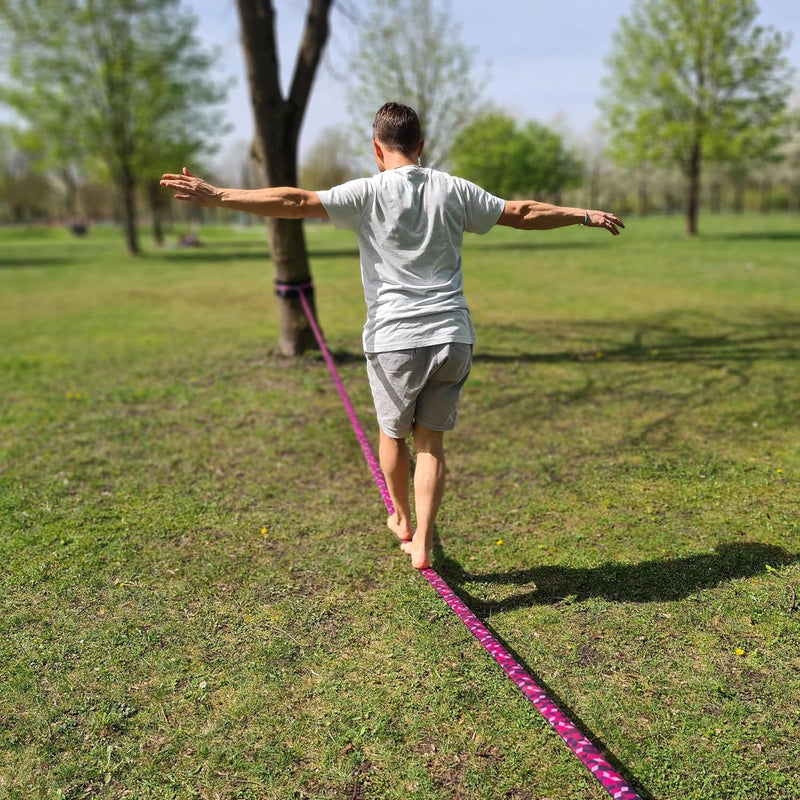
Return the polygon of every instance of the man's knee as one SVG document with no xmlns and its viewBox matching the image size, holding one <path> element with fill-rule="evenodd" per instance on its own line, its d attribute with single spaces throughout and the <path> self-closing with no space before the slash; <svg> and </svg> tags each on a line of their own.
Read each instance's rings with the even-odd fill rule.
<svg viewBox="0 0 800 800">
<path fill-rule="evenodd" d="M 438 455 L 443 454 L 443 432 L 430 430 L 419 424 L 415 424 L 413 430 L 416 453 L 426 452 Z"/>
</svg>

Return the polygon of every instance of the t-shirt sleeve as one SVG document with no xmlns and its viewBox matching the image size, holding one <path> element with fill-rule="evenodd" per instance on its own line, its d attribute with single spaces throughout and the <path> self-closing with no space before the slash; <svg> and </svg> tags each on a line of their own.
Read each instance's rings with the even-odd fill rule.
<svg viewBox="0 0 800 800">
<path fill-rule="evenodd" d="M 465 204 L 465 231 L 470 233 L 485 234 L 496 224 L 505 208 L 505 200 L 493 195 L 472 182 L 462 179 L 458 179 L 459 186 Z"/>
<path fill-rule="evenodd" d="M 353 230 L 357 229 L 367 205 L 369 196 L 369 184 L 368 179 L 356 179 L 317 193 L 324 208 L 336 228 Z"/>
</svg>

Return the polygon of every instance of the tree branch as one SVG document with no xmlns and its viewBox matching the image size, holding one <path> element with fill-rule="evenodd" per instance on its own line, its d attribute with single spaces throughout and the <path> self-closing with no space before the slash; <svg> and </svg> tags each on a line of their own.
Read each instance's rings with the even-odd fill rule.
<svg viewBox="0 0 800 800">
<path fill-rule="evenodd" d="M 304 32 L 299 50 L 288 100 L 291 107 L 291 135 L 298 136 L 315 76 L 329 33 L 328 15 L 334 0 L 310 0 Z"/>
</svg>

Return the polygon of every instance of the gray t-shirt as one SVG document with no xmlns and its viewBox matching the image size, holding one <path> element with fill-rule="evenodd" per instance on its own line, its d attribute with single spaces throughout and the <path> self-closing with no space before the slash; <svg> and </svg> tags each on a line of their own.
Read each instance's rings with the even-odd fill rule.
<svg viewBox="0 0 800 800">
<path fill-rule="evenodd" d="M 461 248 L 464 231 L 485 234 L 496 224 L 506 203 L 472 183 L 443 172 L 415 166 L 404 166 L 318 192 L 322 204 L 336 227 L 356 231 L 358 240 L 367 313 L 363 337 L 364 352 L 385 352 L 450 342 L 475 343 L 475 333 L 463 293 Z"/>
</svg>

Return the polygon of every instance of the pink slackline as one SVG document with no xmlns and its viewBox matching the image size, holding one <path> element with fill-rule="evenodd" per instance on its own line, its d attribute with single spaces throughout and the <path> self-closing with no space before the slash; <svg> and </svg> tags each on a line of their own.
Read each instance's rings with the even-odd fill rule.
<svg viewBox="0 0 800 800">
<path fill-rule="evenodd" d="M 609 794 L 616 800 L 641 800 L 640 796 L 633 790 L 596 747 L 590 742 L 513 657 L 432 568 L 418 570 L 527 698 L 536 708 Z M 395 512 L 384 477 L 344 386 L 311 309 L 306 294 L 314 291 L 311 281 L 296 284 L 276 282 L 276 292 L 282 296 L 298 296 L 337 389 L 387 510 L 390 515 Z"/>
</svg>

